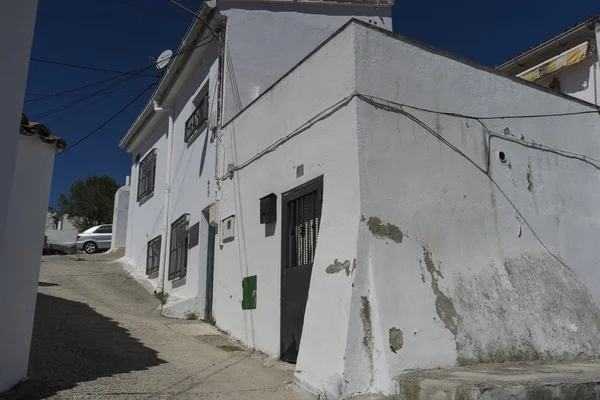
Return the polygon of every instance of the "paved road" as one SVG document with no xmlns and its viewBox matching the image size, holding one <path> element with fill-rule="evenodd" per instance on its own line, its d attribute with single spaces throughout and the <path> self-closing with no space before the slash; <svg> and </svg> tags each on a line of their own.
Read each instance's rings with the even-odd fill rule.
<svg viewBox="0 0 600 400">
<path fill-rule="evenodd" d="M 292 399 L 308 400 L 314 398 L 291 383 L 293 376 L 291 366 L 242 349 L 210 326 L 198 322 L 167 319 L 157 314 L 158 302 L 141 285 L 124 272 L 121 266 L 106 255 L 88 256 L 51 256 L 43 258 L 38 294 L 30 361 L 29 380 L 5 396 L 0 395 L 1 399 L 173 399 Z"/>
</svg>

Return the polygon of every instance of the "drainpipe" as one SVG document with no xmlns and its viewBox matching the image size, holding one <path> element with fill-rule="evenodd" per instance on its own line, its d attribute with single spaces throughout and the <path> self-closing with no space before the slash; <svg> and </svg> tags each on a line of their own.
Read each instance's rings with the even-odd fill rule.
<svg viewBox="0 0 600 400">
<path fill-rule="evenodd" d="M 596 22 L 594 26 L 595 36 L 596 62 L 594 68 L 594 84 L 595 102 L 596 106 L 599 106 L 598 92 L 600 89 L 600 84 L 598 81 L 598 70 L 600 67 L 600 22 Z"/>
<path fill-rule="evenodd" d="M 171 182 L 171 175 L 174 128 L 173 112 L 172 107 L 160 107 L 156 101 L 153 102 L 154 111 L 158 113 L 167 112 L 169 120 L 168 121 L 167 150 L 166 177 L 165 182 L 165 192 L 163 214 L 163 240 L 161 240 L 162 270 L 159 283 L 159 286 L 162 292 L 164 292 L 167 260 L 167 250 L 169 219 L 170 188 Z"/>
</svg>

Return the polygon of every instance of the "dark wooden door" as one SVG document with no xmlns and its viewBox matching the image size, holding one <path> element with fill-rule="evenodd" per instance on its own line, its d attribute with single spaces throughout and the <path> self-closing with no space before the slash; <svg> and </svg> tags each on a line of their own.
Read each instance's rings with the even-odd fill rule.
<svg viewBox="0 0 600 400">
<path fill-rule="evenodd" d="M 215 244 L 216 228 L 209 225 L 208 231 L 207 250 L 207 271 L 206 284 L 205 307 L 205 319 L 208 319 L 212 317 L 213 307 L 213 296 L 214 274 L 214 264 Z"/>
<path fill-rule="evenodd" d="M 308 295 L 313 264 L 317 243 L 319 227 L 321 216 L 323 189 L 323 178 L 319 177 L 282 195 L 282 256 L 281 309 L 281 360 L 296 363 L 301 338 L 305 311 Z"/>
</svg>

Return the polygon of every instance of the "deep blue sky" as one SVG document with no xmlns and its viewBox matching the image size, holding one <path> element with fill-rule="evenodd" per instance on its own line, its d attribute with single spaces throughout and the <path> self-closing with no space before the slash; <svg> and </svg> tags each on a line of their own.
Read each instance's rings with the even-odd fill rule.
<svg viewBox="0 0 600 400">
<path fill-rule="evenodd" d="M 100 68 L 127 71 L 148 65 L 150 56 L 156 57 L 165 49 L 169 48 L 175 51 L 192 18 L 165 0 L 40 0 L 31 57 Z M 590 15 L 600 14 L 600 2 L 592 0 L 579 0 L 566 3 L 531 0 L 527 2 L 512 0 L 497 2 L 466 0 L 441 0 L 397 1 L 393 11 L 395 32 L 490 66 L 495 65 L 538 43 L 559 33 Z M 56 158 L 50 202 L 53 206 L 61 192 L 67 192 L 72 182 L 77 178 L 85 179 L 89 175 L 110 175 L 121 185 L 130 171 L 131 156 L 118 147 L 118 142 L 144 105 L 151 90 L 125 112 L 85 142 Z M 81 98 L 77 96 L 63 96 L 25 104 L 25 111 L 30 118 L 47 123 L 55 134 L 73 143 L 90 132 L 130 101 L 143 89 L 157 79 L 150 77 L 143 77 L 123 88 L 119 85 L 105 93 L 119 91 L 80 111 L 76 111 L 99 99 L 98 95 L 73 106 L 41 118 L 34 118 L 40 114 Z M 30 66 L 26 100 L 40 95 L 59 92 L 109 78 L 116 74 L 76 69 L 33 62 Z M 196 10 L 202 0 L 180 0 L 182 4 Z M 107 84 L 79 91 L 86 94 L 105 88 Z"/>
</svg>

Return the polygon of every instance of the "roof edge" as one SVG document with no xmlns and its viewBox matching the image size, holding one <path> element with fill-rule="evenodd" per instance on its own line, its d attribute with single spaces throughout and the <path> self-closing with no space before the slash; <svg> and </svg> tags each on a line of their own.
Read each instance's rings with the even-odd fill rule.
<svg viewBox="0 0 600 400">
<path fill-rule="evenodd" d="M 36 136 L 44 143 L 53 145 L 59 153 L 60 152 L 64 151 L 67 146 L 67 144 L 65 140 L 52 134 L 50 129 L 45 125 L 41 123 L 29 121 L 26 115 L 23 112 L 22 115 L 19 132 L 21 135 L 28 136 Z"/>
<path fill-rule="evenodd" d="M 594 30 L 594 26 L 596 23 L 600 23 L 600 16 L 594 16 L 596 17 L 589 18 L 564 32 L 532 48 L 517 56 L 510 59 L 495 67 L 496 69 L 501 70 L 505 69 L 515 63 L 523 62 L 523 61 L 540 52 L 560 45 L 559 41 L 564 40 L 586 30 Z"/>
<path fill-rule="evenodd" d="M 155 114 L 154 110 L 153 103 L 166 94 L 169 94 L 174 81 L 179 77 L 179 67 L 186 64 L 190 57 L 197 49 L 185 52 L 186 46 L 192 45 L 197 38 L 202 36 L 202 33 L 207 31 L 206 26 L 194 18 L 178 47 L 173 58 L 161 78 L 153 93 L 144 107 L 127 131 L 119 143 L 119 148 L 125 148 L 131 144 L 133 140 L 137 137 L 150 118 Z M 215 8 L 211 8 L 204 1 L 198 13 L 199 16 L 205 17 L 204 23 L 210 24 L 214 18 L 215 14 L 214 12 Z M 188 43 L 192 37 L 192 43 Z"/>
</svg>

